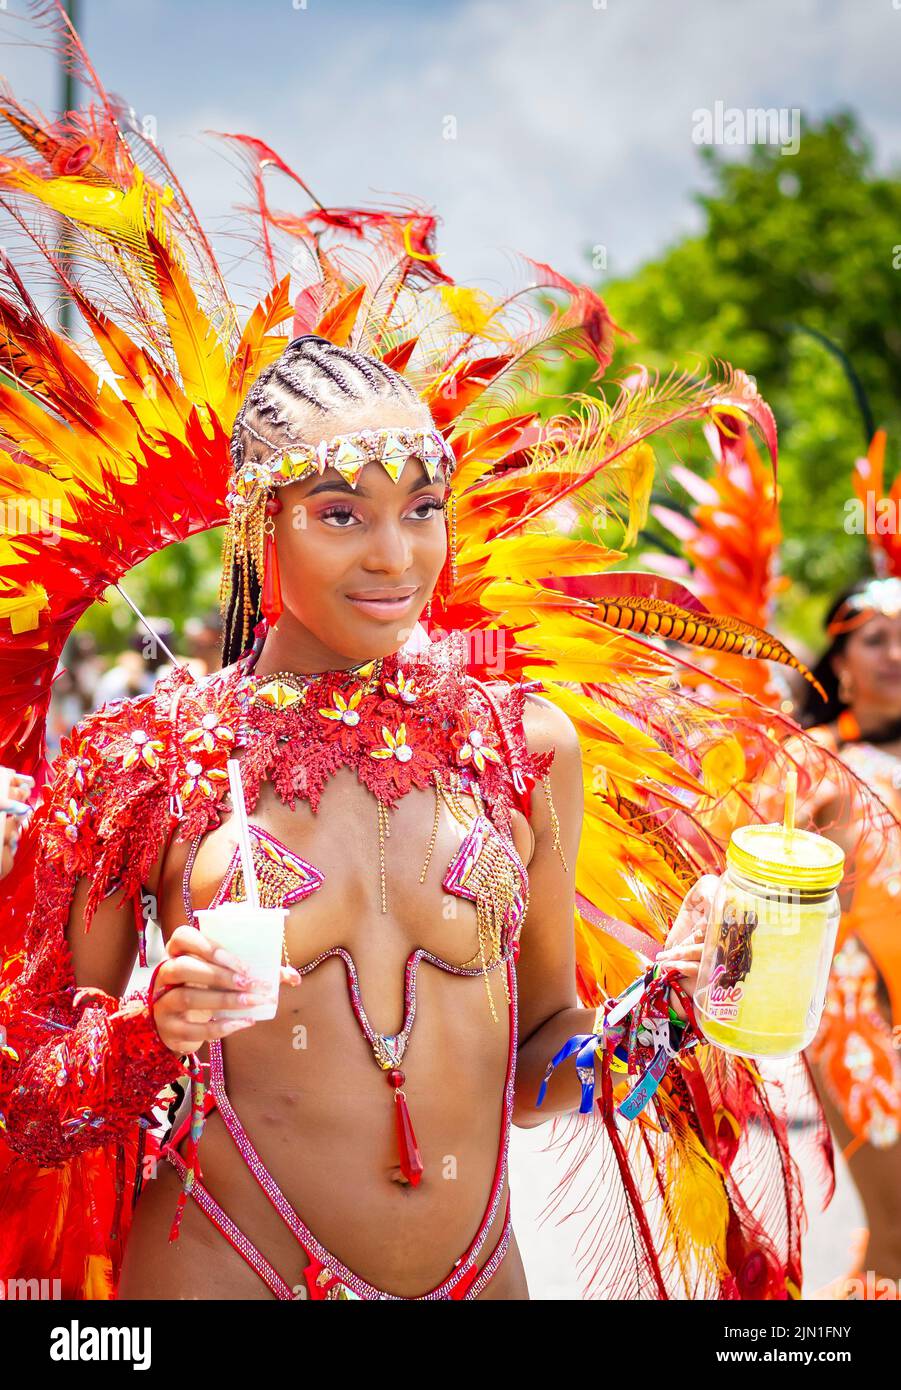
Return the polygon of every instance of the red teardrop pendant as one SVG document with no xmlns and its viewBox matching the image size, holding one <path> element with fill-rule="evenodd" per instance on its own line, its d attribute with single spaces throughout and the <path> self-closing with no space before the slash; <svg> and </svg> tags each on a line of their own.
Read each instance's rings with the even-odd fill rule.
<svg viewBox="0 0 901 1390">
<path fill-rule="evenodd" d="M 271 530 L 266 532 L 264 544 L 264 570 L 261 594 L 261 610 L 271 628 L 277 622 L 283 611 L 283 606 L 277 553 L 274 534 Z"/>
<path fill-rule="evenodd" d="M 395 1116 L 401 1171 L 412 1186 L 419 1185 L 424 1169 L 423 1163 L 403 1091 L 398 1088 L 395 1092 Z"/>
</svg>

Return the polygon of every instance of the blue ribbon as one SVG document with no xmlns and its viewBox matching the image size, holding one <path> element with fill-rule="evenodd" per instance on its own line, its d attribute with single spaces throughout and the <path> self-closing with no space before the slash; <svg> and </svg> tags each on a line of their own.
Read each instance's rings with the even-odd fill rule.
<svg viewBox="0 0 901 1390">
<path fill-rule="evenodd" d="M 592 1109 L 595 1085 L 594 1059 L 596 1051 L 603 1041 L 602 1035 L 575 1035 L 568 1040 L 549 1063 L 543 1080 L 540 1087 L 536 1104 L 540 1108 L 545 1097 L 549 1081 L 556 1067 L 575 1054 L 575 1065 L 581 1081 L 582 1093 L 579 1113 L 586 1114 Z"/>
</svg>

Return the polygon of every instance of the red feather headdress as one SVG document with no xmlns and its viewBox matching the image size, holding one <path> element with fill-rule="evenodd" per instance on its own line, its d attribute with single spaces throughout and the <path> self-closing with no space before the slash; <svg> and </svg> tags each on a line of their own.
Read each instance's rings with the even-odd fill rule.
<svg viewBox="0 0 901 1390">
<path fill-rule="evenodd" d="M 732 613 L 712 613 L 681 585 L 617 568 L 646 520 L 660 434 L 729 421 L 757 430 L 776 465 L 776 429 L 772 414 L 747 375 L 718 364 L 707 378 L 633 376 L 619 388 L 604 381 L 617 329 L 597 292 L 525 258 L 526 284 L 499 299 L 457 283 L 439 262 L 434 214 L 410 203 L 381 208 L 330 208 L 265 144 L 244 134 L 223 136 L 248 176 L 251 202 L 243 211 L 258 250 L 259 301 L 240 309 L 205 232 L 165 156 L 106 92 L 58 5 L 36 5 L 92 99 L 88 107 L 51 122 L 0 91 L 0 197 L 7 254 L 0 269 L 0 485 L 11 521 L 0 541 L 0 761 L 33 771 L 39 767 L 50 688 L 64 642 L 80 616 L 137 563 L 164 547 L 224 521 L 230 430 L 248 386 L 294 336 L 310 331 L 382 359 L 412 382 L 456 456 L 457 566 L 432 614 L 436 625 L 493 637 L 473 644 L 473 674 L 484 675 L 484 652 L 501 653 L 506 678 L 537 677 L 579 730 L 584 759 L 587 815 L 577 870 L 577 954 L 579 995 L 592 1006 L 635 977 L 638 950 L 652 956 L 687 885 L 702 869 L 719 869 L 735 806 L 752 815 L 745 788 L 762 768 L 784 762 L 780 744 L 787 722 L 770 712 L 765 726 L 692 691 L 679 678 L 693 666 L 672 644 L 745 653 L 800 665 L 776 639 Z M 582 1247 L 590 1289 L 619 1296 L 787 1296 L 800 1287 L 800 1193 L 776 1096 L 749 1064 L 705 1048 L 660 1093 L 661 1124 L 642 1119 L 624 1136 L 609 1124 L 607 1155 L 620 1182 L 596 1190 L 593 1215 L 601 1238 Z M 559 355 L 591 360 L 595 394 L 542 392 L 539 368 Z M 8 884 L 7 945 L 14 953 L 35 867 L 27 842 Z M 40 305 L 62 294 L 72 299 L 81 321 L 76 339 L 49 328 Z M 314 204 L 299 212 L 273 210 L 268 193 L 273 176 Z M 623 520 L 622 550 L 599 541 L 596 518 L 613 513 Z M 576 1152 L 563 1183 L 567 1192 L 582 1163 Z M 742 693 L 720 678 L 716 692 Z"/>
</svg>

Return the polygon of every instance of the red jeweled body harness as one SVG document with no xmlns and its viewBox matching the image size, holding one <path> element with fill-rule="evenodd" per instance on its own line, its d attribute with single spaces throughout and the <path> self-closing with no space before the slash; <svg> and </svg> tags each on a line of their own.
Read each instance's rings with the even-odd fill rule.
<svg viewBox="0 0 901 1390">
<path fill-rule="evenodd" d="M 253 675 L 253 653 L 227 678 L 241 715 L 234 729 L 211 713 L 181 735 L 195 749 L 184 791 L 214 797 L 222 783 L 221 755 L 239 751 L 248 814 L 253 813 L 263 781 L 268 779 L 287 805 L 305 797 L 316 811 L 325 780 L 342 766 L 351 767 L 377 798 L 382 907 L 385 911 L 384 842 L 389 807 L 413 787 L 435 788 L 435 819 L 419 881 L 424 881 L 431 860 L 442 800 L 469 830 L 441 881 L 445 890 L 471 900 L 477 909 L 478 951 L 470 960 L 454 964 L 421 947 L 411 952 L 405 966 L 403 1027 L 393 1036 L 377 1033 L 366 1014 L 353 955 L 342 946 L 331 947 L 297 968 L 303 976 L 334 955 L 344 963 L 353 1013 L 393 1094 L 399 1165 L 407 1183 L 419 1185 L 425 1169 L 405 1096 L 403 1062 L 416 1015 L 416 975 L 423 960 L 451 974 L 485 977 L 490 1010 L 497 1019 L 490 975 L 500 970 L 509 1011 L 509 1041 L 499 1150 L 490 1195 L 477 1235 L 444 1282 L 420 1296 L 427 1299 L 474 1298 L 502 1260 L 510 1235 L 509 1204 L 500 1240 L 480 1271 L 477 1261 L 494 1219 L 505 1180 L 514 1084 L 517 1029 L 515 959 L 528 900 L 528 877 L 510 836 L 510 811 L 515 804 L 528 808 L 529 781 L 546 780 L 552 754 L 534 758 L 525 747 L 521 714 L 526 686 L 489 688 L 468 677 L 462 667 L 462 641 L 448 640 L 422 660 L 397 654 L 355 668 L 306 679 L 283 673 L 262 677 Z M 192 1111 L 162 1150 L 183 1177 L 183 1190 L 170 1239 L 176 1236 L 185 1200 L 190 1194 L 279 1299 L 296 1295 L 200 1183 L 197 1149 L 206 1112 L 216 1107 L 245 1162 L 308 1256 L 305 1272 L 308 1296 L 316 1298 L 394 1298 L 360 1277 L 324 1248 L 291 1206 L 258 1154 L 226 1093 L 222 1042 L 210 1043 L 210 1091 L 195 1076 Z M 293 906 L 322 887 L 323 873 L 259 826 L 250 827 L 262 906 Z M 246 897 L 237 849 L 210 906 Z M 205 831 L 200 827 L 193 837 L 182 883 L 187 920 L 193 920 L 190 874 Z M 459 796 L 469 793 L 478 807 L 474 819 L 466 815 Z M 185 1135 L 190 1136 L 187 1162 L 176 1150 Z"/>
</svg>

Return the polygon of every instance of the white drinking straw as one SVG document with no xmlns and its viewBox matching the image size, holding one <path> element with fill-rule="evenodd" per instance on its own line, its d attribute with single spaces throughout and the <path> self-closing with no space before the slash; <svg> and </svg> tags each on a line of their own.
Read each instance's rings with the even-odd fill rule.
<svg viewBox="0 0 901 1390">
<path fill-rule="evenodd" d="M 237 826 L 239 850 L 244 880 L 247 903 L 255 911 L 259 909 L 259 896 L 257 879 L 254 865 L 239 762 L 235 759 L 229 759 L 227 764 L 232 803 Z"/>
</svg>

